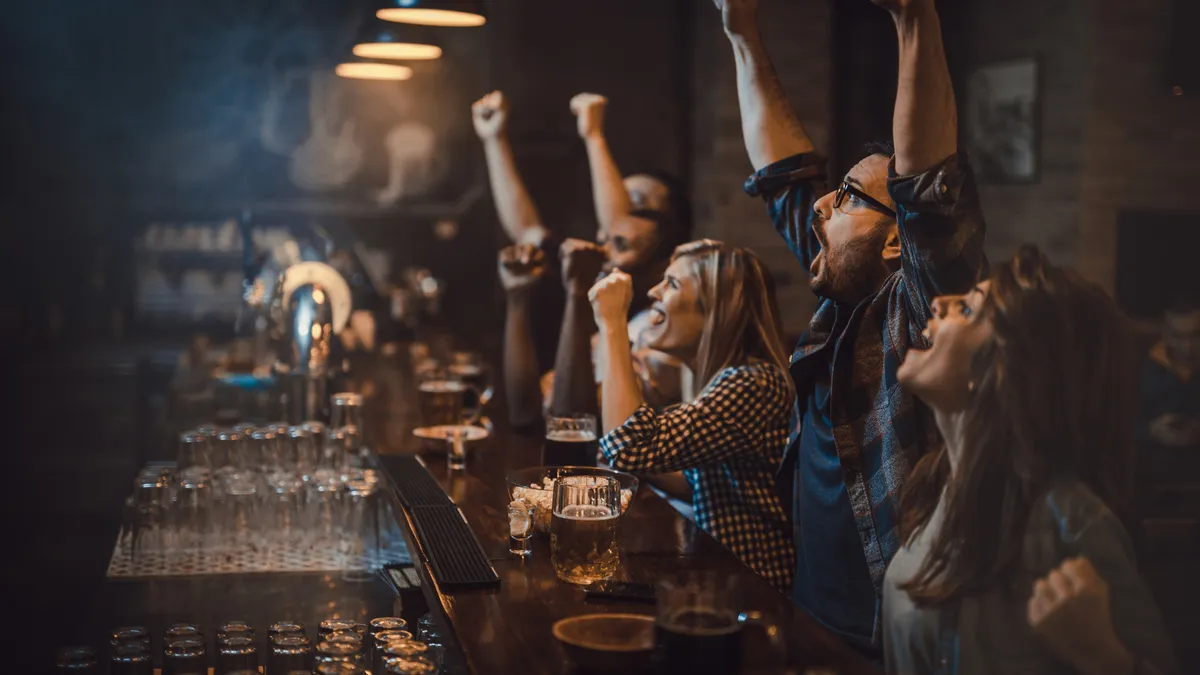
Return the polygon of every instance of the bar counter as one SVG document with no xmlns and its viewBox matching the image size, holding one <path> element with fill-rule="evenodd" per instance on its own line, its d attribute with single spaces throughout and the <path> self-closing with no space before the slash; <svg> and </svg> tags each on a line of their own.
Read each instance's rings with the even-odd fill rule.
<svg viewBox="0 0 1200 675">
<path fill-rule="evenodd" d="M 586 601 L 582 588 L 559 580 L 551 566 L 549 536 L 535 537 L 532 554 L 524 558 L 509 554 L 507 507 L 510 500 L 505 475 L 514 470 L 541 465 L 542 436 L 511 431 L 501 418 L 503 407 L 493 403 L 490 410 L 496 425 L 490 437 L 471 445 L 466 471 L 448 472 L 442 446 L 420 455 L 427 468 L 460 509 L 502 581 L 498 590 L 441 592 L 425 564 L 418 564 L 430 606 L 443 617 L 471 670 L 478 675 L 529 674 L 557 675 L 574 672 L 563 649 L 552 635 L 552 625 L 560 619 L 588 613 L 655 613 L 652 603 Z M 799 674 L 811 668 L 827 668 L 841 675 L 878 674 L 878 670 L 826 631 L 714 539 L 683 516 L 643 481 L 619 525 L 621 564 L 614 580 L 652 584 L 664 576 L 691 570 L 716 572 L 723 577 L 738 577 L 746 599 L 746 609 L 759 611 L 780 628 L 789 650 L 789 664 Z M 398 442 L 379 447 L 385 470 L 394 455 L 420 452 L 422 442 L 395 429 L 385 434 L 381 424 L 376 430 Z M 401 522 L 414 561 L 424 561 L 407 522 Z"/>
<path fill-rule="evenodd" d="M 566 654 L 552 634 L 552 625 L 561 618 L 590 613 L 654 613 L 653 604 L 586 601 L 582 588 L 558 580 L 550 563 L 549 537 L 535 537 L 531 556 L 520 558 L 509 554 L 507 472 L 541 464 L 541 436 L 513 432 L 502 422 L 502 406 L 494 402 L 488 411 L 496 425 L 490 437 L 471 445 L 466 471 L 448 472 L 442 447 L 420 455 L 427 468 L 464 515 L 502 581 L 498 589 L 446 592 L 438 588 L 393 485 L 390 495 L 396 517 L 422 582 L 425 602 L 445 633 L 448 649 L 445 672 L 485 675 L 573 673 Z M 414 607 L 401 607 L 394 590 L 381 576 L 367 583 L 346 583 L 334 572 L 326 574 L 293 573 L 234 574 L 128 580 L 106 579 L 93 607 L 77 618 L 85 643 L 101 646 L 96 640 L 118 625 L 145 625 L 158 637 L 171 622 L 199 622 L 209 632 L 225 620 L 244 620 L 259 627 L 260 637 L 272 621 L 302 620 L 313 634 L 319 620 L 334 615 L 366 621 L 375 616 L 403 614 L 412 621 Z M 879 671 L 822 628 L 708 535 L 680 514 L 644 482 L 622 519 L 620 529 L 621 564 L 615 580 L 652 584 L 663 576 L 690 570 L 712 571 L 740 580 L 748 610 L 758 610 L 780 628 L 789 650 L 789 662 L 797 674 L 812 668 L 827 668 L 841 675 L 875 674 Z M 357 375 L 346 387 L 366 394 L 366 438 L 375 450 L 385 476 L 402 456 L 420 453 L 422 441 L 412 436 L 416 412 L 415 391 L 398 360 L 380 358 L 355 364 Z"/>
</svg>

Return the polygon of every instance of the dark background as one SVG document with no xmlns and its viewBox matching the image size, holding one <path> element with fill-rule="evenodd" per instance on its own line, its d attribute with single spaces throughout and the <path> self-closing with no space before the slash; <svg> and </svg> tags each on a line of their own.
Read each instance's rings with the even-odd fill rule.
<svg viewBox="0 0 1200 675">
<path fill-rule="evenodd" d="M 262 148 L 263 104 L 273 81 L 290 68 L 326 69 L 347 53 L 369 2 L 253 0 L 112 0 L 106 3 L 17 1 L 4 9 L 0 42 L 4 176 L 0 183 L 0 336 L 7 383 L 5 471 L 8 612 L 52 627 L 92 599 L 116 534 L 121 500 L 142 458 L 172 454 L 170 438 L 161 433 L 166 382 L 193 326 L 151 326 L 135 312 L 136 238 L 153 219 L 230 218 L 246 207 L 273 220 L 335 228 L 391 255 L 396 266 L 423 264 L 448 282 L 445 320 L 486 353 L 498 352 L 503 301 L 493 275 L 495 251 L 505 243 L 486 192 L 483 158 L 470 127 L 469 103 L 492 89 L 504 89 L 512 104 L 510 133 L 519 164 L 547 226 L 585 238 L 594 232 L 585 154 L 567 105 L 572 94 L 592 90 L 611 97 L 607 126 L 614 154 L 625 173 L 654 167 L 674 171 L 690 183 L 698 234 L 753 247 L 776 273 L 788 332 L 801 331 L 814 305 L 802 271 L 766 225 L 761 205 L 740 193 L 749 169 L 740 134 L 732 60 L 709 0 L 494 0 L 486 27 L 445 32 L 445 56 L 404 83 L 353 83 L 346 98 L 366 157 L 361 173 L 345 187 L 319 194 L 300 192 L 286 180 L 287 159 Z M 1021 241 L 1033 241 L 1112 291 L 1133 314 L 1153 320 L 1170 291 L 1197 285 L 1187 260 L 1162 266 L 1164 251 L 1195 251 L 1200 223 L 1192 186 L 1200 177 L 1200 110 L 1194 90 L 1173 96 L 1172 83 L 1193 78 L 1199 58 L 1170 39 L 1175 7 L 1171 0 L 984 0 L 940 3 L 950 63 L 959 93 L 971 67 L 1025 55 L 1039 56 L 1044 84 L 1040 180 L 1033 186 L 983 186 L 992 260 L 1005 258 Z M 889 137 L 897 52 L 890 19 L 867 0 L 762 0 L 763 32 L 789 95 L 838 175 L 859 160 L 863 143 Z M 417 121 L 436 130 L 438 178 L 417 196 L 382 208 L 368 198 L 386 174 L 377 139 L 396 121 Z M 1198 626 L 1194 583 L 1160 595 L 1182 650 Z M 309 134 L 303 87 L 279 99 L 281 137 L 293 144 Z M 456 222 L 458 235 L 447 241 L 434 236 L 435 223 Z M 1195 518 L 1180 525 L 1181 538 L 1196 537 Z M 53 635 L 30 650 L 49 657 Z M 1180 569 L 1167 555 L 1167 579 Z"/>
</svg>

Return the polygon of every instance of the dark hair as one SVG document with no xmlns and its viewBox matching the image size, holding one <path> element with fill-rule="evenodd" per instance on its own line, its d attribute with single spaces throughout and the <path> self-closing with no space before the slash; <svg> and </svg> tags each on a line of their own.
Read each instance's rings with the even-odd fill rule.
<svg viewBox="0 0 1200 675">
<path fill-rule="evenodd" d="M 865 144 L 864 149 L 868 156 L 875 155 L 882 155 L 891 158 L 895 153 L 895 148 L 893 142 L 889 140 L 883 141 L 873 141 Z"/>
<path fill-rule="evenodd" d="M 652 260 L 668 260 L 673 255 L 675 248 L 692 240 L 693 218 L 690 199 L 686 185 L 676 175 L 663 170 L 654 169 L 646 171 L 640 171 L 630 175 L 645 175 L 663 184 L 668 191 L 666 211 L 657 211 L 642 209 L 635 211 L 632 215 L 653 220 L 659 227 L 660 240 L 653 253 Z"/>
<path fill-rule="evenodd" d="M 1035 501 L 1060 477 L 1076 477 L 1098 494 L 1119 516 L 1126 513 L 1136 370 L 1131 326 L 1110 296 L 1072 270 L 1052 266 L 1034 246 L 1026 245 L 1006 264 L 994 270 L 980 318 L 990 321 L 994 335 L 974 355 L 970 370 L 975 386 L 965 414 L 962 456 L 953 479 L 945 446 L 920 459 L 902 491 L 900 533 L 905 543 L 927 525 L 945 491 L 945 518 L 920 569 L 903 588 L 918 605 L 938 605 L 972 595 L 1007 581 L 1021 557 L 1025 528 Z"/>
</svg>

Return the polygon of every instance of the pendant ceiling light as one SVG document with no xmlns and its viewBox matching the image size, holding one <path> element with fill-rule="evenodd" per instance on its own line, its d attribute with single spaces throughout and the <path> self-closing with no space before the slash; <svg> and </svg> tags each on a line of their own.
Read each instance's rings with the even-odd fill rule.
<svg viewBox="0 0 1200 675">
<path fill-rule="evenodd" d="M 442 56 L 442 49 L 436 43 L 430 30 L 416 26 L 393 23 L 371 18 L 352 50 L 357 57 L 368 59 L 408 60 L 426 60 L 437 59 Z"/>
<path fill-rule="evenodd" d="M 472 27 L 484 25 L 487 21 L 483 0 L 385 0 L 377 11 L 377 17 L 387 21 L 428 26 L 459 27 Z"/>
<path fill-rule="evenodd" d="M 352 79 L 401 81 L 410 79 L 413 75 L 412 68 L 402 65 L 364 61 L 353 61 L 338 64 L 335 69 L 335 73 L 340 77 Z"/>
</svg>

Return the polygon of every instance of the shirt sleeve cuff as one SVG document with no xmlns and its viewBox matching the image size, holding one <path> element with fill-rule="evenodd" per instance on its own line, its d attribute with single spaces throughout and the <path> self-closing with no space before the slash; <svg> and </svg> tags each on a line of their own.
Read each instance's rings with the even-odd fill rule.
<svg viewBox="0 0 1200 675">
<path fill-rule="evenodd" d="M 903 176 L 897 175 L 895 168 L 895 157 L 890 160 L 888 169 L 889 173 L 888 190 L 894 202 L 899 206 L 908 207 L 910 211 L 922 205 L 931 206 L 941 206 L 953 204 L 959 200 L 963 187 L 968 181 L 971 170 L 968 159 L 964 153 L 956 153 L 924 172 Z"/>
<path fill-rule="evenodd" d="M 620 426 L 612 429 L 599 440 L 600 450 L 610 463 L 614 463 L 622 451 L 634 447 L 643 442 L 642 433 L 644 429 L 654 429 L 655 411 L 644 402 Z"/>
<path fill-rule="evenodd" d="M 826 158 L 815 152 L 794 155 L 775 162 L 752 174 L 745 182 L 743 188 L 746 193 L 754 197 L 772 193 L 787 185 L 802 182 L 825 179 Z"/>
</svg>

